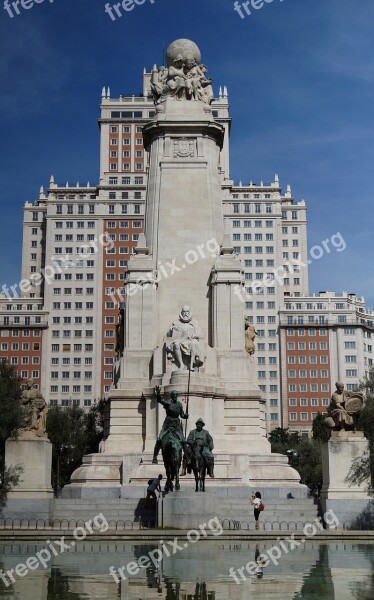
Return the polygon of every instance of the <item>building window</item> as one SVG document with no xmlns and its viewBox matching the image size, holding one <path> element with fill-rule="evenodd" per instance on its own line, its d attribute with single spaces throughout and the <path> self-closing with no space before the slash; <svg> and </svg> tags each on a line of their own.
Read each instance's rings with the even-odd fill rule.
<svg viewBox="0 0 374 600">
<path fill-rule="evenodd" d="M 346 370 L 346 377 L 357 377 L 357 370 L 355 369 L 350 369 Z"/>
<path fill-rule="evenodd" d="M 344 328 L 344 335 L 355 335 L 355 329 L 353 328 Z"/>
</svg>

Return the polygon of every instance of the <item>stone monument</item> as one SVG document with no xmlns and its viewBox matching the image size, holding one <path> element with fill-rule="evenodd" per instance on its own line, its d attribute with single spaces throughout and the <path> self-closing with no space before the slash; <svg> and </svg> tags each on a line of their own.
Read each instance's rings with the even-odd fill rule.
<svg viewBox="0 0 374 600">
<path fill-rule="evenodd" d="M 201 417 L 214 438 L 215 452 L 214 488 L 233 496 L 248 495 L 248 485 L 262 489 L 269 487 L 285 498 L 289 492 L 298 497 L 306 495 L 306 487 L 299 484 L 299 474 L 289 466 L 286 456 L 272 454 L 266 435 L 264 402 L 257 384 L 253 349 L 246 344 L 244 324 L 244 307 L 235 291 L 244 285 L 242 263 L 235 254 L 228 234 L 224 233 L 219 159 L 225 130 L 214 118 L 210 105 L 212 80 L 207 77 L 198 46 L 189 40 L 176 40 L 166 49 L 167 67 L 154 68 L 151 81 L 155 105 L 155 116 L 143 129 L 144 144 L 150 158 L 145 213 L 145 234 L 140 236 L 135 255 L 130 258 L 126 278 L 125 341 L 123 355 L 115 369 L 119 374 L 109 394 L 110 408 L 109 434 L 102 446 L 102 454 L 86 456 L 82 465 L 73 475 L 71 485 L 64 488 L 63 495 L 88 496 L 98 494 L 130 494 L 150 478 L 157 476 L 159 467 L 152 465 L 153 451 L 163 418 L 163 410 L 155 399 L 154 388 L 159 385 L 164 397 L 169 397 L 174 389 L 183 400 L 189 388 L 189 424 Z M 187 482 L 184 478 L 181 482 L 181 495 Z"/>
<path fill-rule="evenodd" d="M 328 409 L 328 416 L 325 420 L 325 424 L 329 432 L 330 437 L 328 441 L 322 445 L 323 485 L 321 491 L 321 504 L 324 513 L 332 509 L 337 516 L 341 528 L 349 523 L 354 524 L 364 516 L 365 510 L 374 503 L 369 494 L 368 487 L 369 482 L 352 484 L 349 480 L 350 469 L 355 458 L 361 457 L 369 450 L 368 442 L 362 431 L 356 431 L 356 424 L 364 403 L 362 393 L 355 391 L 344 391 L 344 383 L 336 382 L 336 390 L 333 394 Z"/>
<path fill-rule="evenodd" d="M 47 519 L 51 515 L 53 500 L 53 491 L 51 485 L 52 447 L 46 431 L 46 422 L 48 406 L 40 391 L 36 388 L 33 380 L 28 380 L 26 387 L 21 394 L 21 402 L 23 410 L 23 421 L 15 439 L 6 440 L 5 455 L 6 468 L 20 468 L 20 482 L 7 494 L 7 505 L 4 513 L 6 517 L 28 518 L 32 517 Z"/>
</svg>

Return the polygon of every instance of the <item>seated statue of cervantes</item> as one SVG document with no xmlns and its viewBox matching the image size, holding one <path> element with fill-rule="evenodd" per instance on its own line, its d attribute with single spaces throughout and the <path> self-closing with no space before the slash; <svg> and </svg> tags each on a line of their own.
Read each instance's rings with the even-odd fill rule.
<svg viewBox="0 0 374 600">
<path fill-rule="evenodd" d="M 179 370 L 187 370 L 190 368 L 191 371 L 203 365 L 204 360 L 202 339 L 203 341 L 203 334 L 196 320 L 192 319 L 191 311 L 189 306 L 185 305 L 181 310 L 178 321 L 172 324 L 167 335 L 173 339 L 166 346 L 168 359 L 172 361 L 176 365 Z"/>
</svg>

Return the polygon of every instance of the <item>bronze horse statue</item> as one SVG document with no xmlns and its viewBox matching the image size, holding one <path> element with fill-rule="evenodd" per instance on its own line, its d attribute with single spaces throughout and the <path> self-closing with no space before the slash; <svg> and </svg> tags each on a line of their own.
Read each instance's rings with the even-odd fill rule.
<svg viewBox="0 0 374 600">
<path fill-rule="evenodd" d="M 192 470 L 194 474 L 196 487 L 195 488 L 195 492 L 205 492 L 205 480 L 208 466 L 204 457 L 203 454 L 204 445 L 197 440 L 192 445 L 190 444 L 186 447 L 188 448 L 187 455 L 187 467 L 189 472 Z"/>
<path fill-rule="evenodd" d="M 172 428 L 163 435 L 161 447 L 164 465 L 166 473 L 166 482 L 164 490 L 166 492 L 174 490 L 174 480 L 175 482 L 175 490 L 180 491 L 179 472 L 182 460 L 182 446 L 180 441 L 174 433 Z"/>
</svg>

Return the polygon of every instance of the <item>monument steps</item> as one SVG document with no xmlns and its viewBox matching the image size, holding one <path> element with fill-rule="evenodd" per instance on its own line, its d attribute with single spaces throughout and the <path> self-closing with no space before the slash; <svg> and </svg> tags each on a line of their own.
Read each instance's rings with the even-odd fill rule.
<svg viewBox="0 0 374 600">
<path fill-rule="evenodd" d="M 138 496 L 101 499 L 56 499 L 53 518 L 63 520 L 61 519 L 89 520 L 94 518 L 97 514 L 102 513 L 108 521 L 112 520 L 119 521 L 139 521 L 139 517 L 145 521 L 154 518 L 154 509 L 144 509 L 145 488 L 138 488 Z M 265 509 L 260 518 L 263 522 L 313 522 L 317 517 L 317 506 L 312 498 L 304 499 L 272 498 L 264 497 Z M 253 522 L 253 508 L 248 501 L 248 497 L 237 498 L 227 497 L 220 497 L 218 514 L 207 515 L 206 518 L 211 518 L 215 516 L 222 520 L 227 520 L 243 522 Z M 208 488 L 205 493 L 195 493 L 193 489 L 172 493 L 177 498 L 196 498 L 209 497 L 212 493 L 216 496 L 215 488 Z"/>
<path fill-rule="evenodd" d="M 113 520 L 118 521 L 137 521 L 141 518 L 146 521 L 155 517 L 155 509 L 144 509 L 144 503 L 145 497 L 127 498 L 93 499 L 55 499 L 53 518 L 61 520 L 63 519 L 88 520 L 92 519 L 97 515 L 102 513 L 107 521 Z"/>
</svg>

